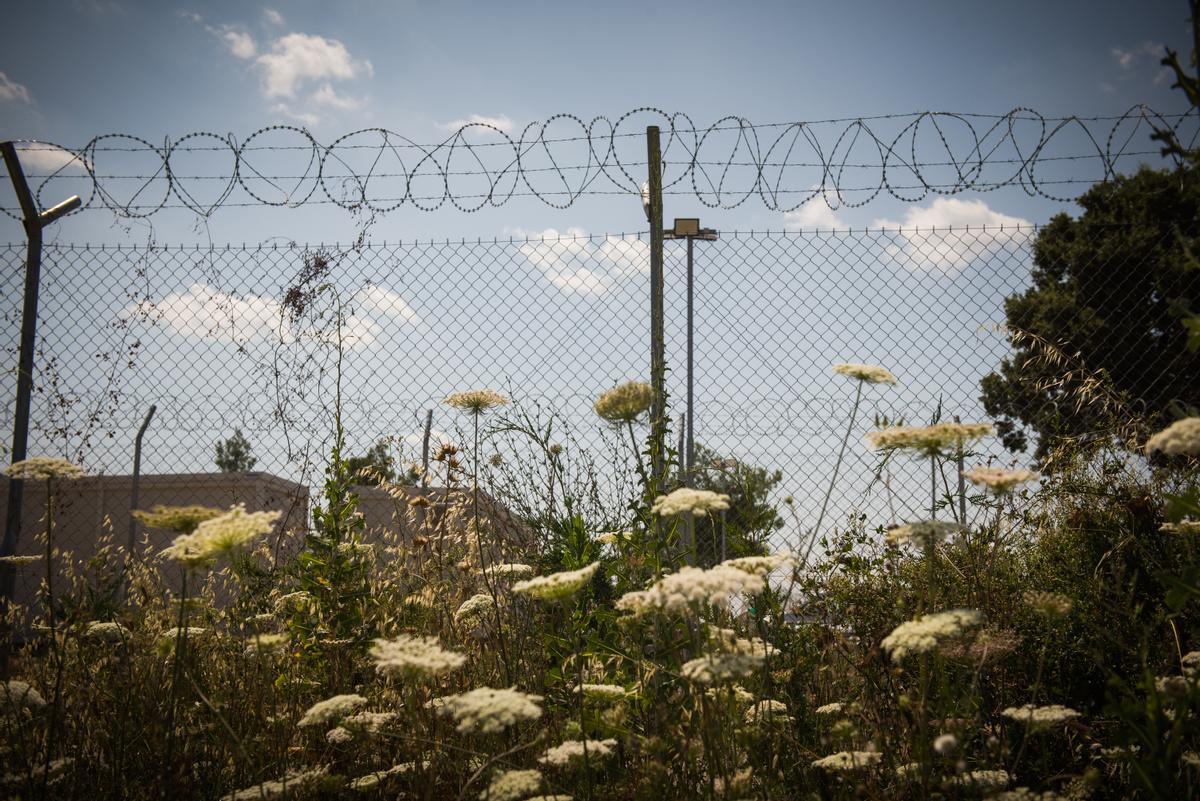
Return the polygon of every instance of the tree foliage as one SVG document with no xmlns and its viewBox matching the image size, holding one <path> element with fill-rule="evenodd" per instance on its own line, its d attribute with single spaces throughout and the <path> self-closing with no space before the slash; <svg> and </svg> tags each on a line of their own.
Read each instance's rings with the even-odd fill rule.
<svg viewBox="0 0 1200 801">
<path fill-rule="evenodd" d="M 387 440 L 379 440 L 365 455 L 346 458 L 346 470 L 356 483 L 363 485 L 378 486 L 384 481 L 393 482 L 396 478 L 394 459 L 390 453 Z"/>
<path fill-rule="evenodd" d="M 707 517 L 696 519 L 697 550 L 702 564 L 709 565 L 721 561 L 721 538 L 723 526 L 726 558 L 764 554 L 766 550 L 765 543 L 770 534 L 783 526 L 783 520 L 769 500 L 769 494 L 782 480 L 781 472 L 722 457 L 714 451 L 697 443 L 695 447 L 696 469 L 694 487 L 730 495 L 730 508 L 724 513 L 723 520 Z"/>
<path fill-rule="evenodd" d="M 1038 235 L 1033 248 L 1032 287 L 1005 300 L 1005 311 L 1014 353 L 1002 361 L 999 371 L 982 378 L 982 401 L 1008 448 L 1025 451 L 1028 427 L 1038 436 L 1035 458 L 1044 458 L 1058 436 L 1084 441 L 1108 436 L 1112 428 L 1111 411 L 1116 405 L 1145 416 L 1147 426 L 1170 422 L 1172 409 L 1200 403 L 1200 354 L 1188 350 L 1187 312 L 1200 297 L 1200 169 L 1187 165 L 1175 171 L 1142 170 L 1090 189 L 1079 201 L 1085 212 L 1076 219 L 1060 212 Z M 1083 402 L 1101 392 L 1114 404 Z"/>
<path fill-rule="evenodd" d="M 224 441 L 216 443 L 216 453 L 215 462 L 218 469 L 223 473 L 235 473 L 252 471 L 256 464 L 257 460 L 252 454 L 250 444 L 240 429 L 236 428 L 233 435 Z"/>
</svg>

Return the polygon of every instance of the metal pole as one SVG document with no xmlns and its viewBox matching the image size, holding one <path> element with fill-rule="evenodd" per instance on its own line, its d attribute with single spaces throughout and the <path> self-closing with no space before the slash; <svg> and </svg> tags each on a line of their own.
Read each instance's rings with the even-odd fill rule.
<svg viewBox="0 0 1200 801">
<path fill-rule="evenodd" d="M 686 327 L 687 367 L 686 432 L 686 460 L 685 485 L 691 487 L 692 483 L 695 458 L 694 439 L 694 342 L 693 333 L 694 307 L 693 252 L 694 238 L 687 235 L 687 314 Z"/>
<path fill-rule="evenodd" d="M 0 141 L 0 150 L 22 210 L 24 227 L 27 238 L 27 255 L 12 442 L 10 462 L 25 460 L 27 453 L 37 319 L 43 228 L 81 205 L 77 195 L 40 214 L 23 172 L 14 144 Z M 8 556 L 15 553 L 22 521 L 23 481 L 9 480 L 4 536 L 0 544 L 0 555 Z M 12 596 L 15 574 L 11 565 L 0 565 L 0 598 L 6 603 Z"/>
<path fill-rule="evenodd" d="M 134 461 L 132 479 L 130 508 L 131 512 L 139 508 L 141 458 L 143 437 L 156 411 L 156 405 L 152 404 L 149 408 L 135 438 Z M 136 541 L 137 519 L 131 513 L 127 547 L 127 556 L 133 553 Z"/>
<path fill-rule="evenodd" d="M 663 213 L 660 132 L 657 126 L 647 126 L 647 132 L 650 245 L 651 382 L 653 397 L 651 408 L 651 478 L 656 490 L 661 490 L 665 473 L 664 441 L 666 434 L 664 300 L 663 243 Z"/>
</svg>

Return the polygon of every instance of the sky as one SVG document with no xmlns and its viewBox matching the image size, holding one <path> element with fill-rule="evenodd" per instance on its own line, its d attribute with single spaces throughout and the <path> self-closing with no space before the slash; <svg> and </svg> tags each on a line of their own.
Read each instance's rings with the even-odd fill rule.
<svg viewBox="0 0 1200 801">
<path fill-rule="evenodd" d="M 175 3 L 125 0 L 64 0 L 12 6 L 0 31 L 0 139 L 33 139 L 77 150 L 98 137 L 117 133 L 176 151 L 171 168 L 188 179 L 170 189 L 137 140 L 106 137 L 86 156 L 97 176 L 160 175 L 146 184 L 110 176 L 101 182 L 112 197 L 208 209 L 229 186 L 228 204 L 207 214 L 173 207 L 136 220 L 113 214 L 98 201 L 50 227 L 40 355 L 65 369 L 67 394 L 96 395 L 121 349 L 136 335 L 145 347 L 124 385 L 136 403 L 112 411 L 101 469 L 122 471 L 142 409 L 156 398 L 167 411 L 181 397 L 192 404 L 161 429 L 154 470 L 205 469 L 213 441 L 239 421 L 249 429 L 268 349 L 263 332 L 275 325 L 300 242 L 459 243 L 372 252 L 347 265 L 342 290 L 355 302 L 356 376 L 346 389 L 369 408 L 355 417 L 355 449 L 388 432 L 412 439 L 411 420 L 448 390 L 524 381 L 529 390 L 587 417 L 594 394 L 638 371 L 645 354 L 646 223 L 635 187 L 645 169 L 644 126 L 666 121 L 650 111 L 624 118 L 617 144 L 635 180 L 600 176 L 565 210 L 521 194 L 493 208 L 422 210 L 409 203 L 370 219 L 320 199 L 339 196 L 339 164 L 364 170 L 376 156 L 390 173 L 398 151 L 412 171 L 414 148 L 380 152 L 378 133 L 360 133 L 333 151 L 324 189 L 300 177 L 271 186 L 254 174 L 304 176 L 314 153 L 352 132 L 382 127 L 447 159 L 455 131 L 465 124 L 486 165 L 532 125 L 555 117 L 546 138 L 570 139 L 599 117 L 598 130 L 643 106 L 686 115 L 700 130 L 725 119 L 700 154 L 716 166 L 699 180 L 719 181 L 722 160 L 733 160 L 720 209 L 676 183 L 666 196 L 665 219 L 696 216 L 723 234 L 719 243 L 700 245 L 699 370 L 704 440 L 740 457 L 797 467 L 780 489 L 820 496 L 807 479 L 830 471 L 847 398 L 826 367 L 837 360 L 889 363 L 903 387 L 871 400 L 924 420 L 941 401 L 939 375 L 954 374 L 953 412 L 977 418 L 976 382 L 1004 355 L 1002 299 L 1027 281 L 1029 227 L 1078 208 L 1069 200 L 1104 173 L 1092 153 L 1108 146 L 1109 121 L 1067 126 L 1046 152 L 1038 177 L 1053 200 L 1016 186 L 944 196 L 908 189 L 882 193 L 866 139 L 848 149 L 859 118 L 889 142 L 924 111 L 1001 116 L 1020 106 L 1052 118 L 1117 116 L 1140 104 L 1168 114 L 1187 110 L 1160 63 L 1163 45 L 1190 52 L 1186 2 L 607 2 L 385 2 L 378 0 Z M 755 183 L 748 149 L 728 117 L 753 122 L 760 161 L 804 121 L 826 155 L 842 154 L 844 195 L 806 196 L 834 179 L 808 167 L 802 142 L 785 173 L 763 172 L 790 190 L 775 206 L 735 190 Z M 25 149 L 26 169 L 42 192 L 43 207 L 93 189 L 69 153 Z M 267 245 L 271 255 L 86 257 L 63 245 Z M 922 120 L 911 146 L 926 163 L 965 153 L 961 120 Z M 571 179 L 590 154 L 575 141 L 529 152 L 532 186 L 555 192 L 551 157 Z M 680 398 L 682 254 L 668 246 L 672 395 Z M 1146 125 L 1117 128 L 1118 171 L 1157 161 Z M 15 345 L 21 250 L 3 249 L 5 347 Z M 768 404 L 784 410 L 799 391 L 804 421 L 740 433 L 738 427 Z M 924 229 L 985 225 L 1006 229 L 983 237 L 906 234 L 825 236 L 848 229 Z M 248 149 L 239 184 L 230 184 L 229 138 Z M 786 231 L 810 233 L 791 240 L 735 238 L 733 231 Z M 248 190 L 270 199 L 310 197 L 301 208 L 255 206 Z M 373 198 L 404 194 L 403 181 L 385 177 L 370 185 Z M 22 243 L 20 223 L 0 215 L 0 242 Z M 664 153 L 668 181 L 679 177 L 678 149 Z M 472 153 L 459 147 L 451 170 L 470 172 Z M 0 208 L 16 206 L 6 176 L 0 176 Z M 478 177 L 459 175 L 456 192 L 480 192 Z M 414 195 L 436 190 L 426 173 L 414 181 Z M 41 406 L 43 429 L 53 431 L 53 408 Z M 942 166 L 925 173 L 935 184 L 950 173 Z M 514 245 L 468 245 L 497 238 Z M 985 175 L 1006 175 L 1000 160 Z M 983 130 L 996 120 L 971 116 Z"/>
</svg>

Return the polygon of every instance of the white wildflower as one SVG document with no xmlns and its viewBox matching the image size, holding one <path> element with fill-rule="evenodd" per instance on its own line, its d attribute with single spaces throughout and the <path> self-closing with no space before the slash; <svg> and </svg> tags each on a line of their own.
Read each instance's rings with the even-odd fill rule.
<svg viewBox="0 0 1200 801">
<path fill-rule="evenodd" d="M 1159 530 L 1165 533 L 1185 535 L 1193 535 L 1200 534 L 1200 520 L 1189 517 L 1183 519 L 1176 523 L 1169 522 L 1165 522 L 1161 525 Z"/>
<path fill-rule="evenodd" d="M 1024 603 L 1037 613 L 1051 619 L 1064 617 L 1070 612 L 1073 605 L 1071 599 L 1064 595 L 1055 592 L 1028 590 L 1023 595 Z"/>
<path fill-rule="evenodd" d="M 353 740 L 353 735 L 351 731 L 341 726 L 338 726 L 328 731 L 325 736 L 327 742 L 334 745 L 340 745 L 348 743 Z"/>
<path fill-rule="evenodd" d="M 366 705 L 367 699 L 357 694 L 340 694 L 317 703 L 308 709 L 296 725 L 302 727 L 321 726 L 338 721 Z"/>
<path fill-rule="evenodd" d="M 897 381 L 894 375 L 887 369 L 879 366 L 859 363 L 839 363 L 834 365 L 832 369 L 834 373 L 845 376 L 867 383 L 896 385 Z"/>
<path fill-rule="evenodd" d="M 965 527 L 960 524 L 946 521 L 917 521 L 893 527 L 887 530 L 886 540 L 889 545 L 898 547 L 910 544 L 915 544 L 923 548 L 933 547 L 955 534 L 965 531 Z"/>
<path fill-rule="evenodd" d="M 480 796 L 481 801 L 518 801 L 539 790 L 542 783 L 542 774 L 536 770 L 510 770 L 500 772 L 495 775 L 489 785 Z"/>
<path fill-rule="evenodd" d="M 514 593 L 525 594 L 543 600 L 564 600 L 571 597 L 588 584 L 600 566 L 599 562 L 594 562 L 578 570 L 566 571 L 544 576 L 537 576 L 514 584 L 512 589 Z"/>
<path fill-rule="evenodd" d="M 686 662 L 681 667 L 681 675 L 688 680 L 700 684 L 714 684 L 741 678 L 751 675 L 762 666 L 764 660 L 761 655 L 732 653 L 706 655 Z"/>
<path fill-rule="evenodd" d="M 464 693 L 442 697 L 435 708 L 444 716 L 452 716 L 457 722 L 457 730 L 461 733 L 477 732 L 487 734 L 500 732 L 520 721 L 539 719 L 543 711 L 538 705 L 542 700 L 542 696 L 521 692 L 513 688 L 496 688 L 482 687 Z"/>
<path fill-rule="evenodd" d="M 272 530 L 282 513 L 278 510 L 248 513 L 243 504 L 238 504 L 222 515 L 200 522 L 193 532 L 179 535 L 160 555 L 190 567 L 200 567 L 210 565 L 219 558 L 241 548 L 250 541 Z"/>
<path fill-rule="evenodd" d="M 842 712 L 844 704 L 840 702 L 833 702 L 818 707 L 814 710 L 816 714 L 825 715 L 829 715 L 838 714 Z"/>
<path fill-rule="evenodd" d="M 507 404 L 510 400 L 504 395 L 491 389 L 482 389 L 455 393 L 444 398 L 444 403 L 452 407 L 475 414 L 479 414 L 493 408 Z"/>
<path fill-rule="evenodd" d="M 16 567 L 30 566 L 38 563 L 43 560 L 43 556 L 33 555 L 9 555 L 0 557 L 0 564 L 8 565 Z"/>
<path fill-rule="evenodd" d="M 1160 451 L 1168 455 L 1200 454 L 1200 417 L 1188 417 L 1174 422 L 1165 429 L 1152 436 L 1145 445 L 1145 452 Z"/>
<path fill-rule="evenodd" d="M 720 564 L 764 577 L 769 575 L 780 569 L 794 566 L 796 562 L 794 555 L 788 552 L 782 552 L 765 556 L 752 556 L 729 559 Z"/>
<path fill-rule="evenodd" d="M 964 609 L 954 609 L 946 611 L 924 615 L 919 618 L 901 624 L 881 642 L 881 647 L 890 653 L 893 661 L 899 664 L 908 654 L 929 652 L 938 646 L 941 641 L 962 635 L 966 629 L 979 625 L 983 619 L 982 614 L 976 610 Z"/>
<path fill-rule="evenodd" d="M 318 782 L 327 774 L 328 768 L 323 766 L 318 768 L 302 771 L 290 771 L 281 778 L 251 786 L 222 797 L 222 801 L 267 801 L 293 795 L 310 787 Z"/>
<path fill-rule="evenodd" d="M 288 635 L 277 633 L 258 633 L 246 639 L 247 644 L 245 652 L 247 656 L 253 656 L 257 654 L 267 654 L 281 651 L 288 645 L 289 639 Z"/>
<path fill-rule="evenodd" d="M 1048 729 L 1079 717 L 1080 713 L 1067 707 L 1060 705 L 1037 706 L 1032 704 L 1026 704 L 1019 707 L 1009 707 L 1000 712 L 1004 716 L 1026 724 L 1032 730 L 1036 731 Z"/>
<path fill-rule="evenodd" d="M 957 448 L 991 434 L 993 430 L 989 424 L 965 423 L 940 423 L 923 427 L 897 426 L 867 433 L 866 438 L 873 448 L 884 451 L 901 450 L 912 451 L 920 455 L 929 456 L 941 454 L 952 448 Z"/>
<path fill-rule="evenodd" d="M 955 735 L 951 733 L 944 733 L 935 738 L 933 745 L 933 750 L 940 755 L 946 756 L 954 752 L 958 745 L 958 741 Z"/>
<path fill-rule="evenodd" d="M 84 477 L 86 473 L 82 468 L 69 461 L 60 458 L 36 456 L 21 460 L 10 465 L 2 471 L 15 480 L 26 480 L 75 479 Z"/>
<path fill-rule="evenodd" d="M 124 641 L 129 635 L 129 631 L 121 623 L 114 621 L 90 621 L 84 634 L 88 638 L 111 643 Z"/>
<path fill-rule="evenodd" d="M 676 573 L 665 576 L 645 591 L 635 591 L 627 594 L 617 601 L 617 607 L 638 613 L 654 609 L 670 612 L 682 612 L 694 606 L 708 606 L 727 607 L 732 596 L 744 593 L 753 595 L 762 592 L 766 585 L 763 577 L 725 565 L 719 565 L 707 570 L 686 565 Z"/>
<path fill-rule="evenodd" d="M 412 678 L 419 676 L 435 676 L 458 669 L 465 663 L 466 657 L 456 652 L 446 650 L 441 647 L 436 637 L 402 634 L 391 640 L 381 638 L 376 639 L 369 652 L 374 661 L 378 672 L 385 675 Z"/>
<path fill-rule="evenodd" d="M 470 628 L 476 627 L 486 622 L 488 617 L 495 608 L 495 602 L 491 595 L 479 593 L 472 596 L 462 603 L 454 614 L 454 620 L 456 624 Z"/>
<path fill-rule="evenodd" d="M 663 496 L 658 496 L 653 503 L 651 510 L 654 514 L 665 517 L 690 513 L 694 515 L 705 515 L 714 510 L 725 510 L 729 508 L 730 499 L 728 495 L 705 490 L 681 487 Z"/>
<path fill-rule="evenodd" d="M 812 762 L 812 766 L 833 771 L 847 771 L 864 768 L 878 764 L 881 758 L 881 753 L 874 751 L 849 751 L 840 752 L 823 757 Z"/>
<path fill-rule="evenodd" d="M 562 767 L 577 761 L 582 761 L 584 757 L 585 747 L 588 760 L 602 759 L 611 755 L 618 744 L 615 739 L 589 740 L 568 740 L 545 751 L 538 761 L 543 764 L 558 767 Z"/>
<path fill-rule="evenodd" d="M 653 398 L 653 389 L 649 383 L 638 381 L 629 381 L 601 394 L 594 403 L 594 409 L 599 416 L 610 423 L 633 423 L 650 408 Z"/>
<path fill-rule="evenodd" d="M 999 495 L 1009 494 L 1016 485 L 1040 479 L 1042 474 L 1024 469 L 1008 469 L 980 465 L 963 472 L 963 477 L 975 485 L 984 487 Z"/>
<path fill-rule="evenodd" d="M 776 724 L 789 722 L 791 718 L 786 703 L 772 699 L 764 699 L 755 702 L 745 713 L 744 720 L 747 724 L 756 725 Z"/>
<path fill-rule="evenodd" d="M 492 580 L 505 580 L 509 581 L 527 578 L 533 575 L 535 571 L 533 567 L 529 565 L 520 563 L 503 563 L 490 566 L 486 570 L 488 578 Z"/>
<path fill-rule="evenodd" d="M 580 685 L 580 689 L 585 699 L 607 702 L 622 700 L 626 698 L 628 693 L 625 688 L 619 685 L 588 683 L 584 683 Z"/>
<path fill-rule="evenodd" d="M 7 708 L 23 708 L 31 710 L 36 710 L 46 706 L 46 702 L 39 692 L 26 682 L 16 679 L 0 683 L 0 707 Z"/>
<path fill-rule="evenodd" d="M 342 719 L 341 725 L 353 729 L 360 729 L 371 734 L 376 733 L 384 727 L 393 722 L 400 716 L 394 712 L 378 712 L 365 710 L 357 712 Z"/>
<path fill-rule="evenodd" d="M 981 769 L 968 771 L 955 778 L 959 783 L 985 791 L 1005 788 L 1011 781 L 1011 775 L 1003 769 L 990 770 Z"/>
</svg>

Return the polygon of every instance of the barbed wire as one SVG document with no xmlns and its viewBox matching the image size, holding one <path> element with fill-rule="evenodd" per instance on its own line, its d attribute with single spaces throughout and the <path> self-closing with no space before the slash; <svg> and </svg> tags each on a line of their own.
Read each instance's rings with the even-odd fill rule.
<svg viewBox="0 0 1200 801">
<path fill-rule="evenodd" d="M 18 150 L 40 207 L 53 204 L 68 194 L 79 194 L 83 210 L 105 209 L 121 217 L 144 218 L 166 209 L 185 209 L 207 218 L 221 207 L 335 205 L 352 212 L 388 213 L 407 205 L 429 212 L 449 204 L 463 213 L 532 197 L 552 208 L 567 208 L 586 195 L 638 195 L 646 165 L 644 125 L 657 123 L 662 131 L 665 194 L 693 196 L 708 208 L 732 209 L 757 196 L 769 210 L 789 212 L 819 197 L 832 209 L 862 206 L 883 194 L 908 203 L 970 191 L 987 192 L 1010 186 L 1054 201 L 1071 202 L 1092 185 L 1112 179 L 1123 168 L 1160 154 L 1146 145 L 1153 130 L 1171 130 L 1190 148 L 1200 135 L 1193 112 L 1163 114 L 1140 104 L 1119 115 L 1047 117 L 1022 106 L 1000 115 L 932 111 L 856 118 L 758 124 L 733 115 L 698 128 L 686 114 L 641 107 L 612 120 L 561 114 L 527 125 L 517 135 L 483 122 L 466 124 L 441 141 L 421 143 L 384 128 L 360 129 L 322 145 L 307 129 L 282 124 L 260 128 L 240 143 L 234 135 L 197 131 L 159 145 L 126 133 L 99 134 L 77 150 L 38 140 L 19 140 Z M 19 208 L 12 204 L 0 210 L 19 220 Z"/>
</svg>

